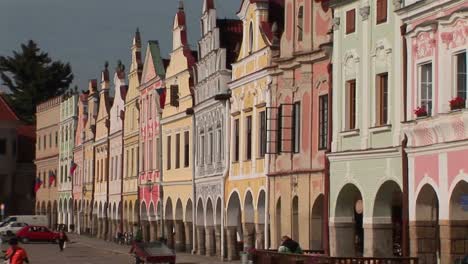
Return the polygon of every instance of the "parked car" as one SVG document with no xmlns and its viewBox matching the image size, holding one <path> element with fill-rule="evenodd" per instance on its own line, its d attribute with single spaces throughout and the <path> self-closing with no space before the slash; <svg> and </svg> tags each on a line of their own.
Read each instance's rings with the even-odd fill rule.
<svg viewBox="0 0 468 264">
<path fill-rule="evenodd" d="M 59 234 L 60 233 L 51 231 L 51 230 L 44 226 L 27 226 L 19 230 L 16 235 L 19 240 L 23 243 L 27 243 L 35 241 L 39 241 L 57 243 L 59 238 Z"/>
<path fill-rule="evenodd" d="M 10 222 L 5 225 L 1 227 L 0 228 L 0 235 L 13 236 L 18 231 L 22 229 L 23 227 L 28 226 L 28 224 L 19 222 Z"/>
<path fill-rule="evenodd" d="M 46 226 L 49 224 L 48 219 L 46 215 L 12 215 L 3 220 L 2 225 L 1 223 L 0 227 L 2 227 L 8 224 L 8 223 L 15 222 L 25 223 L 29 225 Z"/>
</svg>

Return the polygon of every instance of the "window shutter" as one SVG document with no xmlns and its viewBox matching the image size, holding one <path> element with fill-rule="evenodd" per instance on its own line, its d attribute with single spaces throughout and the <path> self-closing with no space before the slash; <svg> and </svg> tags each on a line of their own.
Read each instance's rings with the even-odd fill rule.
<svg viewBox="0 0 468 264">
<path fill-rule="evenodd" d="M 377 24 L 382 23 L 387 21 L 387 1 L 389 0 L 377 0 L 377 7 L 376 5 L 377 11 Z"/>
<path fill-rule="evenodd" d="M 353 9 L 348 11 L 347 10 L 346 17 L 346 34 L 352 33 L 355 32 L 355 9 Z"/>
<path fill-rule="evenodd" d="M 171 85 L 170 88 L 171 89 L 170 102 L 171 106 L 178 107 L 179 105 L 179 89 L 178 85 Z"/>
</svg>

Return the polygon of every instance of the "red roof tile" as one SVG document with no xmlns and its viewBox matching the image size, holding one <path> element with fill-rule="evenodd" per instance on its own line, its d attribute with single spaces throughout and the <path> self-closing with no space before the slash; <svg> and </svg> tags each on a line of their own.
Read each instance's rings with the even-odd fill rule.
<svg viewBox="0 0 468 264">
<path fill-rule="evenodd" d="M 18 121 L 20 120 L 16 114 L 13 109 L 7 102 L 5 98 L 0 93 L 0 121 Z"/>
</svg>

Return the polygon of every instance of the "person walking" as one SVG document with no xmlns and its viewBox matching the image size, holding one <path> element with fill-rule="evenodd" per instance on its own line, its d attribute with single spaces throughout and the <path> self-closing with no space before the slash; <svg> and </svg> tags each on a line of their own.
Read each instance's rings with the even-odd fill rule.
<svg viewBox="0 0 468 264">
<path fill-rule="evenodd" d="M 69 240 L 65 232 L 62 230 L 61 232 L 60 230 L 59 236 L 59 240 L 58 242 L 60 251 L 62 252 L 65 247 L 65 243 L 69 241 Z"/>
<path fill-rule="evenodd" d="M 29 263 L 29 260 L 26 251 L 22 248 L 18 246 L 18 239 L 16 238 L 12 238 L 8 241 L 10 246 L 7 250 L 4 259 L 9 262 L 7 263 L 14 264 L 18 264 Z"/>
</svg>

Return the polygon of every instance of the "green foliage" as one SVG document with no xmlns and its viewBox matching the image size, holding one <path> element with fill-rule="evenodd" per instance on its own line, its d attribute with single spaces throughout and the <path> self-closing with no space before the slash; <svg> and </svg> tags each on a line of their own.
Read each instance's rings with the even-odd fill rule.
<svg viewBox="0 0 468 264">
<path fill-rule="evenodd" d="M 64 94 L 69 88 L 74 76 L 71 71 L 71 67 L 68 62 L 65 64 L 59 61 L 52 61 L 48 54 L 42 51 L 34 41 L 30 40 L 27 44 L 21 44 L 21 51 L 13 51 L 13 56 L 0 56 L 0 77 L 6 87 L 10 90 L 11 94 L 7 95 L 7 98 L 17 113 L 23 120 L 31 122 L 35 121 L 35 109 L 37 104 L 56 96 Z"/>
</svg>

